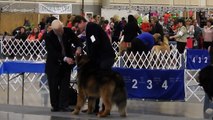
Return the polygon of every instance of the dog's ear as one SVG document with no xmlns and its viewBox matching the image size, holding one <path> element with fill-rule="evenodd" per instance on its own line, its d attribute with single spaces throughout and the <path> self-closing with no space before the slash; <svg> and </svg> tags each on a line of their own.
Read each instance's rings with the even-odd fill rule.
<svg viewBox="0 0 213 120">
<path fill-rule="evenodd" d="M 159 38 L 162 36 L 158 33 L 155 33 L 153 36 L 154 39 L 156 43 L 159 42 Z"/>
<path fill-rule="evenodd" d="M 88 56 L 86 55 L 82 55 L 84 54 L 77 56 L 76 55 L 76 60 L 75 58 L 77 66 L 79 66 L 79 67 L 89 62 L 90 60 Z"/>
</svg>

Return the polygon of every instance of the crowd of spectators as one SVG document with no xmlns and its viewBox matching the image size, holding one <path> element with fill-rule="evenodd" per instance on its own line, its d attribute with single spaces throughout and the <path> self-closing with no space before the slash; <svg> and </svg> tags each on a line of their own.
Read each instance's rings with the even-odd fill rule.
<svg viewBox="0 0 213 120">
<path fill-rule="evenodd" d="M 122 53 L 122 51 L 131 50 L 132 48 L 132 41 L 136 42 L 135 41 L 135 38 L 140 38 L 140 36 L 148 36 L 151 34 L 154 38 L 144 38 L 140 40 L 144 43 L 142 47 L 147 46 L 149 47 L 148 51 L 151 51 L 150 46 L 151 48 L 155 45 L 159 45 L 163 42 L 165 37 L 171 42 L 175 43 L 179 52 L 183 53 L 186 48 L 199 49 L 208 49 L 208 47 L 212 44 L 213 38 L 213 19 L 209 18 L 207 18 L 207 20 L 206 24 L 202 29 L 199 25 L 197 20 L 192 18 L 174 18 L 168 15 L 166 17 L 165 15 L 160 17 L 153 16 L 143 17 L 136 15 L 129 15 L 127 20 L 123 17 L 120 19 L 118 15 L 114 15 L 114 16 L 110 18 L 110 21 L 106 20 L 102 17 L 98 15 L 94 15 L 93 17 L 88 20 L 90 21 L 99 24 L 107 33 L 112 43 L 115 42 L 119 43 L 119 49 L 120 53 Z M 161 35 L 157 38 L 156 38 L 152 35 L 156 34 L 160 34 Z M 153 43 L 154 41 L 154 45 L 150 45 L 149 43 Z M 73 30 L 77 30 L 76 28 Z M 143 34 L 145 35 L 140 35 Z"/>
<path fill-rule="evenodd" d="M 125 17 L 120 18 L 120 16 L 116 15 L 107 20 L 103 17 L 99 15 L 95 15 L 88 19 L 88 21 L 93 22 L 101 26 L 107 34 L 111 43 L 115 42 L 119 44 L 119 53 L 121 54 L 125 51 L 139 51 L 140 53 L 144 51 L 148 53 L 154 45 L 160 45 L 164 41 L 164 37 L 168 38 L 170 42 L 175 43 L 179 52 L 183 53 L 186 48 L 203 49 L 207 49 L 212 44 L 213 38 L 213 20 L 210 18 L 206 18 L 208 19 L 205 26 L 202 29 L 199 25 L 197 20 L 192 18 L 173 18 L 169 15 L 156 17 L 156 16 L 146 16 L 142 18 L 140 15 L 129 15 L 126 21 Z M 19 40 L 32 42 L 37 41 L 42 41 L 45 37 L 47 33 L 51 30 L 50 24 L 52 20 L 57 19 L 53 17 L 49 17 L 47 18 L 43 18 L 39 24 L 35 26 L 30 29 L 30 20 L 24 20 L 24 25 L 19 28 L 14 35 L 14 38 Z M 77 26 L 72 24 L 72 21 L 75 17 L 75 15 L 70 15 L 67 17 L 67 21 L 64 25 L 69 28 L 73 30 L 84 42 L 86 38 L 84 30 L 83 33 L 79 31 Z M 151 37 L 149 36 L 157 33 L 161 35 L 157 38 Z M 139 43 L 141 42 L 142 46 L 134 45 L 135 43 Z M 141 49 L 137 49 L 133 46 L 144 47 Z"/>
</svg>

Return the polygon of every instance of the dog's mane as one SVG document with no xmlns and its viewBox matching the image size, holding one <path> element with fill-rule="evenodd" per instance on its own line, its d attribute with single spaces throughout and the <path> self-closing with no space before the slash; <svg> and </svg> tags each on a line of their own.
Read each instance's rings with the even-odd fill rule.
<svg viewBox="0 0 213 120">
<path fill-rule="evenodd" d="M 78 70 L 77 79 L 78 77 L 79 86 L 86 86 L 87 80 L 91 75 L 93 75 L 97 74 L 98 66 L 97 68 L 97 64 L 96 66 L 95 63 L 88 58 L 88 57 L 84 55 L 85 56 L 80 57 L 77 62 L 82 63 L 80 64 L 77 63 Z M 82 59 L 88 59 L 84 62 L 81 62 L 84 60 Z"/>
<path fill-rule="evenodd" d="M 125 86 L 124 81 L 122 80 L 123 78 L 118 74 L 120 73 L 110 70 L 112 71 L 108 71 L 108 73 L 104 73 L 107 71 L 101 71 L 97 65 L 91 60 L 86 57 L 81 57 L 78 62 L 82 62 L 83 64 L 82 63 L 79 67 L 78 65 L 78 73 L 77 75 L 79 87 L 80 86 L 85 88 L 87 84 L 88 80 L 89 79 L 93 78 L 96 82 L 99 87 L 104 84 L 104 83 L 110 81 L 108 80 L 114 79 L 116 84 L 117 84 L 122 87 L 123 86 Z M 82 61 L 84 60 L 82 59 L 88 59 L 83 63 Z"/>
</svg>

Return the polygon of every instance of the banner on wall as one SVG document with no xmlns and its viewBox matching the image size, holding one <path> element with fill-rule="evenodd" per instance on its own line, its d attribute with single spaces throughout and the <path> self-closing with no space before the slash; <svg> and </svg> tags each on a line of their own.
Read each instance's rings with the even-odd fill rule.
<svg viewBox="0 0 213 120">
<path fill-rule="evenodd" d="M 167 100 L 184 100 L 185 96 L 184 85 L 184 70 L 158 70 L 138 69 L 132 69 L 118 68 L 114 68 L 112 69 L 120 73 L 124 78 L 126 84 L 126 88 L 128 93 L 128 98 L 136 99 L 140 99 Z"/>
<path fill-rule="evenodd" d="M 72 4 L 65 4 L 59 3 L 61 4 L 57 4 L 53 3 L 55 4 L 40 3 L 39 4 L 39 13 L 48 14 L 71 14 L 72 12 Z"/>
</svg>

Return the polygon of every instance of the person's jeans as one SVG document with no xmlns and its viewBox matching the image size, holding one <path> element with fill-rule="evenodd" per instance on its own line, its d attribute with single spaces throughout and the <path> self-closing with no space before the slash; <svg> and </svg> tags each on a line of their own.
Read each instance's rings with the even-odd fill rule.
<svg viewBox="0 0 213 120">
<path fill-rule="evenodd" d="M 213 115 L 206 114 L 206 112 L 205 111 L 209 108 L 213 109 L 213 103 L 209 98 L 207 94 L 205 94 L 204 103 L 203 109 L 204 117 L 205 118 L 209 118 L 213 116 Z"/>
</svg>

